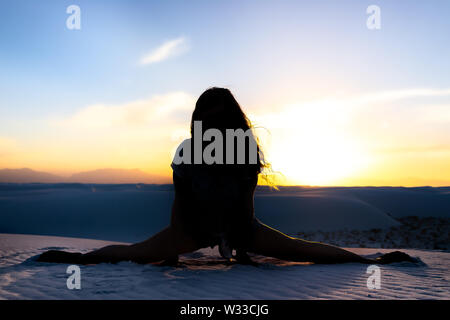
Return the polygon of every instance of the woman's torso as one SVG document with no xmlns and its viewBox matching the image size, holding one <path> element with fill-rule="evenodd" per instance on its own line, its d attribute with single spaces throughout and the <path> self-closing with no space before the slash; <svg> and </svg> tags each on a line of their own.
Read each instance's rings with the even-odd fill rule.
<svg viewBox="0 0 450 320">
<path fill-rule="evenodd" d="M 245 247 L 254 216 L 253 196 L 257 181 L 258 172 L 255 166 L 204 165 L 182 164 L 177 165 L 171 164 L 174 172 L 175 200 L 171 222 L 173 226 L 180 228 L 197 240 L 202 247 L 213 246 L 225 240 L 234 248 Z"/>
</svg>

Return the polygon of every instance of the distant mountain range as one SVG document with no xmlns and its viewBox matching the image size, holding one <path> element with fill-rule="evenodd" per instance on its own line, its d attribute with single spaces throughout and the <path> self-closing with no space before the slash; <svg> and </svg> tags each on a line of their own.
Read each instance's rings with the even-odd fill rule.
<svg viewBox="0 0 450 320">
<path fill-rule="evenodd" d="M 23 168 L 21 169 L 0 169 L 0 183 L 102 183 L 107 184 L 130 183 L 169 183 L 170 179 L 164 176 L 152 175 L 144 172 L 138 169 L 101 169 L 76 173 L 68 177 L 64 177 L 45 172 L 37 171 L 27 168 Z"/>
</svg>

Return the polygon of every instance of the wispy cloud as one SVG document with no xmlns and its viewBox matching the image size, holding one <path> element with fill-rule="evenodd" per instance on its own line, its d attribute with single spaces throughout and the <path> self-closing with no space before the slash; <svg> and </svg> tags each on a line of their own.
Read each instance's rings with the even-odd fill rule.
<svg viewBox="0 0 450 320">
<path fill-rule="evenodd" d="M 190 116 L 195 105 L 195 97 L 188 93 L 180 91 L 154 95 L 146 99 L 134 100 L 116 104 L 97 103 L 82 107 L 71 114 L 63 117 L 46 119 L 50 126 L 49 130 L 54 133 L 51 138 L 47 138 L 43 144 L 32 143 L 32 147 L 36 150 L 33 157 L 34 167 L 43 168 L 48 167 L 48 159 L 53 159 L 53 168 L 75 171 L 88 170 L 107 167 L 122 168 L 139 168 L 143 170 L 164 175 L 170 175 L 170 162 L 172 158 L 171 150 L 175 149 L 181 138 L 189 134 L 189 124 Z"/>
<path fill-rule="evenodd" d="M 316 127 L 320 123 L 327 126 L 331 123 L 334 124 L 345 125 L 349 123 L 349 117 L 354 116 L 358 113 L 364 116 L 368 114 L 374 115 L 375 112 L 379 111 L 385 120 L 392 120 L 395 115 L 394 112 L 401 106 L 412 106 L 413 104 L 407 99 L 416 99 L 415 104 L 415 108 L 410 108 L 408 114 L 401 114 L 403 120 L 408 115 L 414 113 L 421 116 L 416 120 L 423 122 L 427 121 L 434 122 L 446 122 L 450 121 L 450 108 L 447 101 L 440 106 L 433 102 L 427 102 L 427 97 L 428 99 L 439 97 L 450 97 L 450 88 L 441 89 L 423 88 L 414 88 L 410 89 L 374 92 L 365 94 L 343 97 L 325 97 L 321 99 L 309 101 L 295 101 L 282 107 L 278 107 L 276 111 L 269 112 L 265 111 L 258 117 L 263 121 L 267 121 L 274 126 L 284 128 L 287 124 L 291 124 L 293 129 L 297 130 L 300 120 L 307 127 L 312 126 Z M 389 114 L 383 114 L 386 112 L 393 112 Z M 419 101 L 418 98 L 425 98 Z"/>
<path fill-rule="evenodd" d="M 410 98 L 427 97 L 431 97 L 450 96 L 450 89 L 446 88 L 446 89 L 419 88 L 414 88 L 412 89 L 396 90 L 390 91 L 386 91 L 369 94 L 364 95 L 357 98 L 355 102 L 359 103 L 374 102 L 390 101 L 406 99 Z"/>
<path fill-rule="evenodd" d="M 155 63 L 160 62 L 167 59 L 171 57 L 177 56 L 187 51 L 188 47 L 187 39 L 183 37 L 178 37 L 180 38 L 173 39 L 165 42 L 157 48 L 153 50 L 145 56 L 141 58 L 140 63 L 142 65 L 146 65 Z"/>
<path fill-rule="evenodd" d="M 69 117 L 64 119 L 60 119 L 52 122 L 64 127 L 83 128 L 107 128 L 153 126 L 163 123 L 173 124 L 177 122 L 175 118 L 181 114 L 188 115 L 192 110 L 195 103 L 194 97 L 184 92 L 173 92 L 167 94 L 154 96 L 148 99 L 138 100 L 116 105 L 94 104 L 81 109 Z"/>
</svg>

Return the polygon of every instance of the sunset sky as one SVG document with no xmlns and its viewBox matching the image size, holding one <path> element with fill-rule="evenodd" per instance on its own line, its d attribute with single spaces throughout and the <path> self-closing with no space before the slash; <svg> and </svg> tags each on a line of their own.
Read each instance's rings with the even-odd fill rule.
<svg viewBox="0 0 450 320">
<path fill-rule="evenodd" d="M 29 168 L 63 175 L 101 168 L 141 169 L 146 172 L 171 177 L 170 165 L 175 148 L 189 133 L 190 116 L 199 95 L 210 86 L 223 86 L 230 89 L 255 125 L 266 155 L 281 184 L 318 185 L 390 185 L 395 186 L 450 185 L 450 1 L 271 1 L 261 0 L 239 1 L 124 1 L 77 0 L 63 1 L 2 1 L 0 8 L 0 168 Z M 66 8 L 73 3 L 81 7 L 81 30 L 68 30 Z M 381 30 L 368 30 L 366 8 L 374 3 L 381 8 Z"/>
</svg>

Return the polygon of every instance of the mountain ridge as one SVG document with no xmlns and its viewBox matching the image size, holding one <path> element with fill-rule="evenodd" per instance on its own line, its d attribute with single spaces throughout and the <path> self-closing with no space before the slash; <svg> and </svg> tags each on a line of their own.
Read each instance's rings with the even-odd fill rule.
<svg viewBox="0 0 450 320">
<path fill-rule="evenodd" d="M 4 169 L 0 169 L 0 183 L 104 183 L 108 184 L 131 183 L 170 183 L 170 179 L 166 177 L 147 173 L 139 169 L 129 169 L 105 168 L 79 172 L 75 173 L 68 177 L 65 177 L 43 171 L 39 171 L 28 168 L 10 169 L 6 168 Z"/>
</svg>

